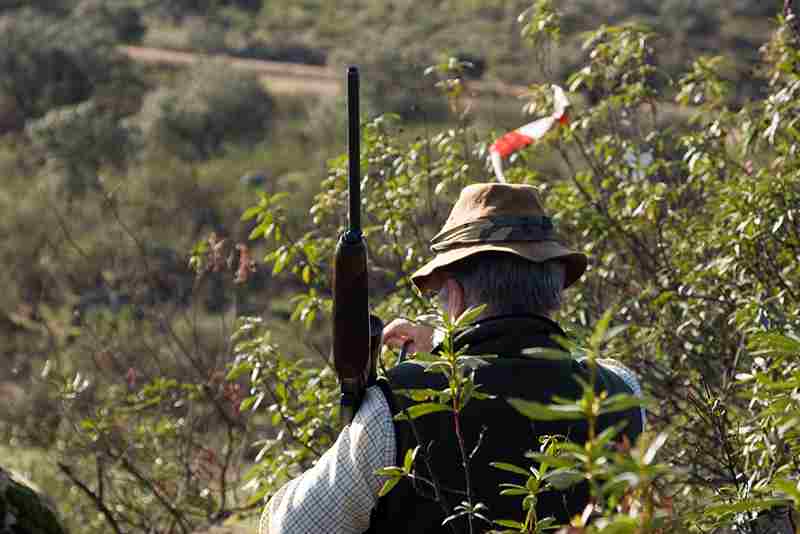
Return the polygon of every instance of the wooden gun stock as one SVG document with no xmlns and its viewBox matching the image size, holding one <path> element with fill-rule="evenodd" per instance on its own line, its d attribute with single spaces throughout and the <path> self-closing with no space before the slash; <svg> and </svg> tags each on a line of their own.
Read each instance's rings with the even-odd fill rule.
<svg viewBox="0 0 800 534">
<path fill-rule="evenodd" d="M 370 346 L 366 257 L 366 245 L 361 237 L 356 242 L 348 242 L 346 233 L 339 241 L 336 252 L 334 267 L 333 346 L 334 366 L 340 381 L 342 392 L 342 418 L 344 422 L 350 422 L 362 397 L 369 375 Z"/>
</svg>

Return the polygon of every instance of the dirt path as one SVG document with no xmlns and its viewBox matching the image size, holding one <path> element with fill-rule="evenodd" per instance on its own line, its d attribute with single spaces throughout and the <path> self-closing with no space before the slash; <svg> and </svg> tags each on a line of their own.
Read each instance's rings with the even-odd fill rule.
<svg viewBox="0 0 800 534">
<path fill-rule="evenodd" d="M 261 60 L 244 59 L 223 55 L 211 55 L 153 48 L 130 46 L 120 46 L 120 50 L 134 61 L 149 64 L 176 67 L 188 66 L 198 62 L 212 60 L 221 60 L 238 69 L 256 73 L 263 81 L 269 90 L 277 94 L 299 95 L 336 96 L 344 91 L 344 78 L 327 67 L 323 67 Z M 494 96 L 517 97 L 527 92 L 527 87 L 507 84 L 501 82 L 469 81 L 468 91 L 473 97 Z"/>
</svg>

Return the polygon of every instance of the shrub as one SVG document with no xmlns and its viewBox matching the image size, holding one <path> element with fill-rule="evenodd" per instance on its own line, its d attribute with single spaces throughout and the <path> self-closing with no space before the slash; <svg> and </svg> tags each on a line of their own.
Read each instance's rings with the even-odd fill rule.
<svg viewBox="0 0 800 534">
<path fill-rule="evenodd" d="M 107 19 L 77 13 L 72 16 L 60 18 L 29 9 L 20 9 L 0 17 L 0 69 L 3 73 L 0 83 L 0 95 L 11 102 L 23 119 L 39 118 L 53 108 L 77 104 L 93 96 L 114 95 L 113 105 L 126 108 L 128 97 L 137 99 L 142 83 L 127 60 L 114 51 L 115 31 Z M 113 104 L 109 98 L 106 105 Z"/>
<path fill-rule="evenodd" d="M 60 179 L 60 190 L 70 196 L 85 193 L 89 188 L 99 187 L 99 172 L 104 165 L 110 165 L 118 170 L 123 168 L 130 158 L 136 153 L 140 143 L 137 130 L 122 124 L 114 114 L 102 109 L 93 99 L 74 106 L 66 106 L 49 112 L 40 119 L 30 122 L 27 129 L 29 137 L 44 156 L 47 162 L 46 170 L 51 172 Z"/>
<path fill-rule="evenodd" d="M 227 51 L 226 38 L 227 31 L 224 25 L 213 19 L 199 16 L 185 20 L 184 25 L 188 30 L 187 44 L 192 50 L 212 54 L 222 53 Z"/>
<path fill-rule="evenodd" d="M 92 85 L 88 75 L 71 55 L 53 43 L 53 27 L 57 25 L 56 19 L 29 11 L 13 15 L 6 15 L 0 18 L 0 38 L 2 42 L 0 49 L 0 65 L 4 74 L 2 91 L 9 97 L 13 98 L 20 113 L 25 117 L 39 117 L 51 108 L 77 103 L 89 97 L 92 90 Z"/>
<path fill-rule="evenodd" d="M 238 49 L 234 52 L 236 56 L 244 58 L 316 65 L 326 65 L 326 54 L 323 50 L 305 45 L 301 43 L 281 42 L 270 42 L 256 41 Z"/>
<path fill-rule="evenodd" d="M 369 45 L 366 40 L 346 52 L 340 52 L 331 58 L 330 63 L 342 69 L 348 64 L 359 65 L 362 79 L 362 97 L 366 104 L 365 108 L 372 115 L 379 113 L 396 113 L 405 119 L 426 120 L 439 120 L 447 115 L 447 107 L 434 88 L 434 81 L 424 76 L 425 67 L 429 64 L 427 55 L 404 52 L 397 48 L 374 47 Z"/>
<path fill-rule="evenodd" d="M 73 9 L 79 0 L 5 0 L 0 6 L 0 14 L 4 11 L 11 11 L 25 7 L 34 8 L 43 12 L 51 13 L 57 15 L 66 15 Z"/>
<path fill-rule="evenodd" d="M 151 93 L 146 97 L 140 117 L 143 130 L 151 147 L 158 147 L 188 160 L 206 159 L 221 154 L 226 143 L 241 143 L 250 145 L 263 139 L 268 132 L 274 109 L 273 100 L 255 77 L 232 69 L 220 63 L 211 62 L 197 67 L 185 74 L 173 88 L 161 88 Z"/>
<path fill-rule="evenodd" d="M 73 11 L 73 16 L 95 20 L 97 24 L 111 27 L 114 31 L 116 40 L 133 43 L 140 42 L 146 30 L 140 10 L 133 6 L 116 3 L 112 3 L 102 0 L 82 0 Z"/>
</svg>

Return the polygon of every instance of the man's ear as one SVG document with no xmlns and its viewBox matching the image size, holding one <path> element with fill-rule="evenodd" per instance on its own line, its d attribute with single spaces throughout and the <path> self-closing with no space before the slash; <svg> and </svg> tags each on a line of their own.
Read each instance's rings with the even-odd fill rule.
<svg viewBox="0 0 800 534">
<path fill-rule="evenodd" d="M 453 278 L 448 278 L 445 283 L 447 288 L 448 304 L 448 311 L 452 319 L 454 320 L 460 316 L 465 310 L 465 296 L 463 286 L 458 281 Z"/>
</svg>

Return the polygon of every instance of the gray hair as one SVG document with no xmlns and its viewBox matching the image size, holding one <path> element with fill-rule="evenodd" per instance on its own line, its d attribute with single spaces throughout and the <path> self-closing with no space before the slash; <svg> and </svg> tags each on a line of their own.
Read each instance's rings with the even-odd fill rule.
<svg viewBox="0 0 800 534">
<path fill-rule="evenodd" d="M 482 315 L 535 314 L 549 316 L 560 308 L 562 291 L 565 283 L 565 264 L 557 259 L 544 262 L 533 262 L 509 253 L 484 252 L 470 256 L 444 269 L 447 274 L 459 282 L 464 289 L 465 307 L 487 305 L 486 309 Z M 446 301 L 446 291 L 440 297 Z"/>
</svg>

